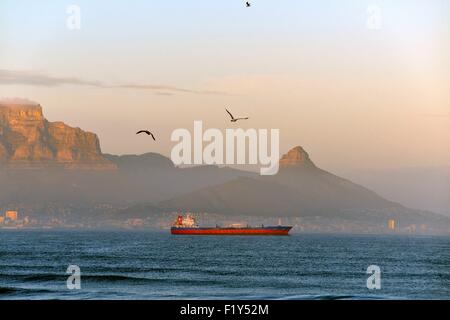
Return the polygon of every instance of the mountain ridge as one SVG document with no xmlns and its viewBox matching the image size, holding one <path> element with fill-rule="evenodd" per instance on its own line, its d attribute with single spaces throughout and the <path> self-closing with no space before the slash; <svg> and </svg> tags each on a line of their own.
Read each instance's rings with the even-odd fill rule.
<svg viewBox="0 0 450 320">
<path fill-rule="evenodd" d="M 306 151 L 300 146 L 296 146 L 282 156 L 280 162 L 283 161 L 278 174 L 271 176 L 240 177 L 222 184 L 204 188 L 189 193 L 180 197 L 163 201 L 159 205 L 167 209 L 190 208 L 197 211 L 243 213 L 251 215 L 264 214 L 278 214 L 281 209 L 287 217 L 300 213 L 307 214 L 325 210 L 346 210 L 381 209 L 402 206 L 397 203 L 386 200 L 374 192 L 343 178 L 339 177 L 317 167 L 310 158 Z"/>
</svg>

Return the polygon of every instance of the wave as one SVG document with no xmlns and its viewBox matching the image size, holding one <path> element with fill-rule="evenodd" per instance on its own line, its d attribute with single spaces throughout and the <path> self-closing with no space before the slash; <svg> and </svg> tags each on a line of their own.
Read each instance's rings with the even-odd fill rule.
<svg viewBox="0 0 450 320">
<path fill-rule="evenodd" d="M 380 300 L 399 299 L 399 297 L 393 297 L 381 295 L 339 295 L 328 294 L 324 295 L 297 295 L 278 298 L 275 300 Z"/>
<path fill-rule="evenodd" d="M 184 279 L 162 278 L 150 278 L 134 276 L 111 274 L 102 275 L 98 274 L 93 274 L 89 275 L 82 275 L 81 279 L 85 281 L 102 282 L 120 282 L 143 283 L 156 283 L 176 285 L 191 286 L 218 285 L 223 283 L 222 281 L 212 280 L 196 280 Z"/>
<path fill-rule="evenodd" d="M 146 284 L 150 283 L 155 284 L 162 284 L 178 286 L 205 286 L 224 285 L 223 281 L 212 279 L 195 279 L 173 278 L 166 278 L 148 277 L 136 275 L 112 274 L 102 274 L 97 273 L 93 274 L 81 274 L 81 281 L 87 284 L 104 283 L 113 283 Z M 13 274 L 0 274 L 0 277 L 12 281 L 24 284 L 29 283 L 48 283 L 52 282 L 56 284 L 60 283 L 64 286 L 69 274 L 53 273 L 41 273 Z M 6 288 L 2 290 L 6 292 Z"/>
<path fill-rule="evenodd" d="M 0 297 L 4 296 L 19 295 L 22 297 L 24 295 L 54 292 L 54 291 L 46 289 L 36 288 L 30 288 L 10 287 L 0 287 Z"/>
<path fill-rule="evenodd" d="M 14 281 L 29 282 L 33 282 L 54 281 L 65 281 L 66 278 L 67 280 L 68 275 L 54 274 L 45 273 L 41 274 L 30 274 L 32 273 L 24 274 L 16 274 L 12 273 L 14 274 L 0 274 L 1 278 L 10 280 Z"/>
<path fill-rule="evenodd" d="M 397 300 L 402 298 L 397 297 L 376 295 L 341 295 L 326 294 L 322 295 L 292 295 L 288 296 L 270 295 L 247 295 L 242 296 L 237 295 L 229 296 L 204 297 L 199 299 L 210 299 L 229 300 L 227 299 L 236 300 L 299 300 L 388 300 L 393 299 Z"/>
<path fill-rule="evenodd" d="M 9 287 L 0 287 L 0 295 L 7 294 L 9 294 L 14 293 L 18 291 L 18 289 Z"/>
</svg>

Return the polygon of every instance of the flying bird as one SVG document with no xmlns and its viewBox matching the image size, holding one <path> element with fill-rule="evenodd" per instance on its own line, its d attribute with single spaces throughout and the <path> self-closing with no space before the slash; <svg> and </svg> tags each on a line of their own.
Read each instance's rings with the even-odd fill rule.
<svg viewBox="0 0 450 320">
<path fill-rule="evenodd" d="M 246 2 L 246 7 L 250 7 L 251 6 L 250 2 Z"/>
<path fill-rule="evenodd" d="M 154 136 L 153 133 L 149 132 L 151 131 L 145 130 L 141 130 L 136 133 L 137 134 L 146 133 L 146 134 L 151 136 L 152 137 L 155 142 L 156 140 Z"/>
<path fill-rule="evenodd" d="M 229 114 L 231 118 L 231 122 L 237 122 L 239 120 L 246 120 L 250 118 L 248 117 L 234 118 L 234 117 L 231 113 L 231 112 L 226 109 L 225 109 L 228 114 Z"/>
</svg>

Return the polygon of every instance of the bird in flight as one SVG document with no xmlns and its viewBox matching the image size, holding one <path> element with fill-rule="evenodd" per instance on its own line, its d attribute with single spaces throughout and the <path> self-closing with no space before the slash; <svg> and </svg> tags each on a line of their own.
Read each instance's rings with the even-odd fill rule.
<svg viewBox="0 0 450 320">
<path fill-rule="evenodd" d="M 151 136 L 152 137 L 155 142 L 156 140 L 154 136 L 153 133 L 149 132 L 151 131 L 145 130 L 141 130 L 136 133 L 137 134 L 146 133 L 146 134 Z"/>
<path fill-rule="evenodd" d="M 231 112 L 226 109 L 225 109 L 228 114 L 229 114 L 231 118 L 231 122 L 237 122 L 239 120 L 246 120 L 250 118 L 248 117 L 234 118 L 234 117 L 231 113 Z"/>
<path fill-rule="evenodd" d="M 246 7 L 250 7 L 251 6 L 250 2 L 247 1 L 246 3 Z"/>
</svg>

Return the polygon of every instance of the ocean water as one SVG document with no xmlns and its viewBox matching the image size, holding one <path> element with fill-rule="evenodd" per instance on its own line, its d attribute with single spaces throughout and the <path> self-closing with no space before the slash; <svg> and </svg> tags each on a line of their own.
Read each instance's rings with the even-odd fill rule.
<svg viewBox="0 0 450 320">
<path fill-rule="evenodd" d="M 166 232 L 136 231 L 0 231 L 0 299 L 450 299 L 450 237 L 293 234 L 287 237 L 221 236 L 172 236 Z M 66 285 L 68 265 L 78 265 L 81 270 L 81 290 L 69 290 Z M 378 265 L 381 269 L 381 289 L 367 290 L 366 281 L 369 276 L 366 272 L 369 265 Z"/>
</svg>

